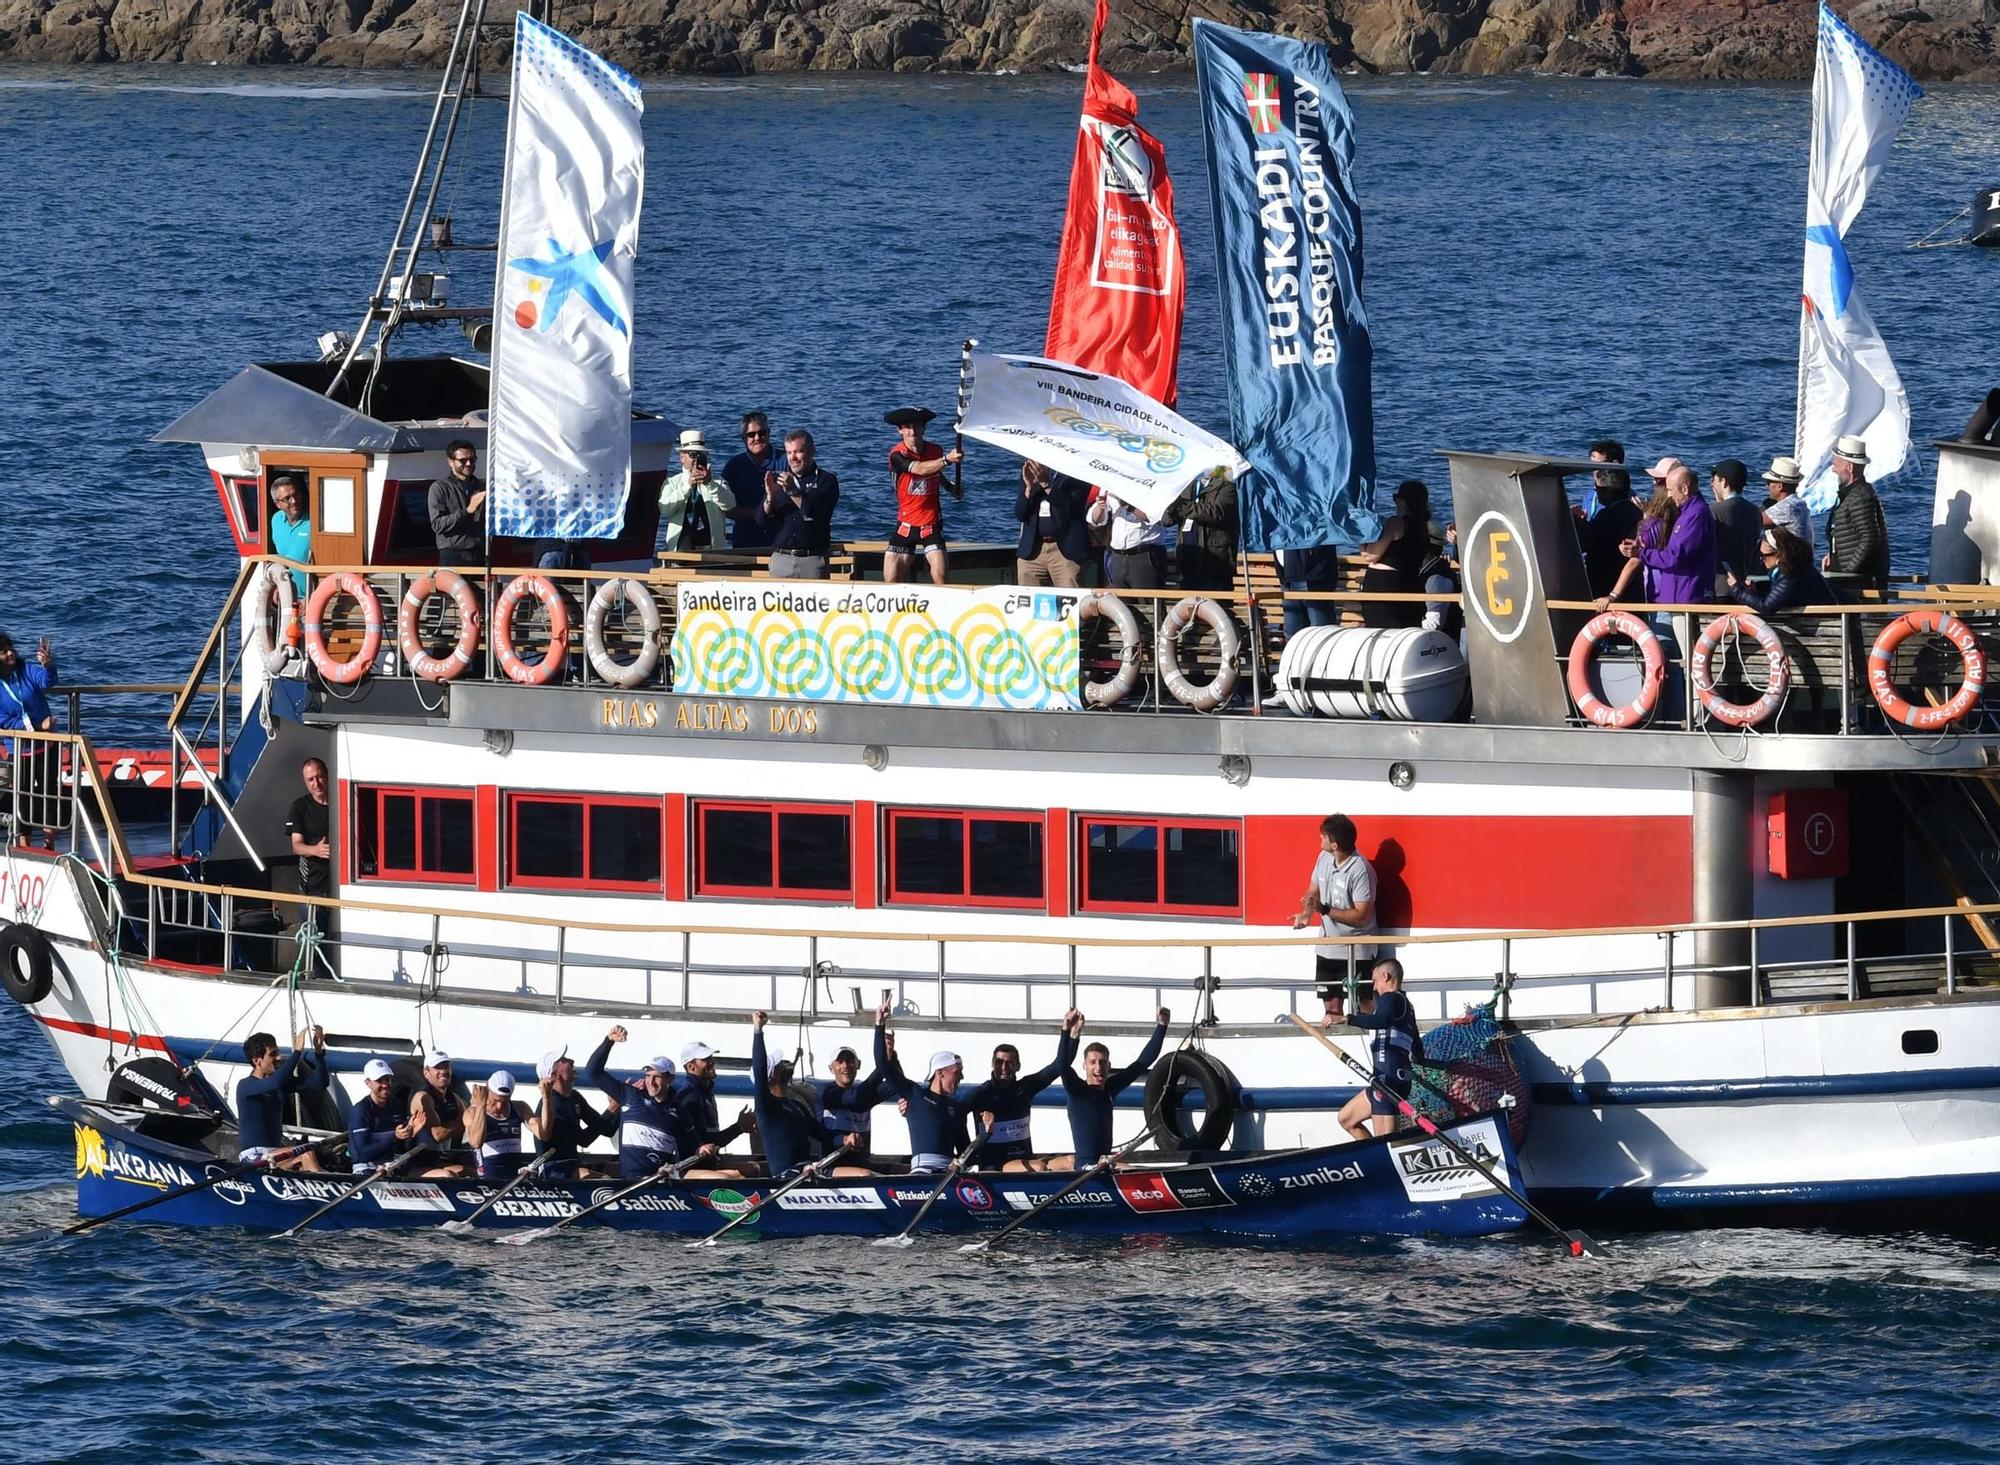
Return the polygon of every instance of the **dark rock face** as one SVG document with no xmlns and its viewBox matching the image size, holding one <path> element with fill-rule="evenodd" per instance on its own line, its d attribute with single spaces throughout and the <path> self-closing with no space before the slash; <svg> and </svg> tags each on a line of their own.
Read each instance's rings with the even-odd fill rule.
<svg viewBox="0 0 2000 1465">
<path fill-rule="evenodd" d="M 1339 64 L 1386 72 L 1619 74 L 1693 78 L 1800 78 L 1812 74 L 1815 16 L 1814 0 L 1199 0 L 1192 6 L 1123 0 L 1113 6 L 1104 57 L 1111 69 L 1136 73 L 1185 67 L 1193 15 L 1329 43 Z M 581 40 L 638 72 L 731 74 L 837 70 L 1047 70 L 1081 62 L 1087 49 L 1091 0 L 593 0 L 558 0 L 554 20 Z M 450 0 L 0 0 L 0 57 L 50 62 L 169 61 L 435 68 L 447 52 L 459 10 Z M 2000 78 L 1994 43 L 2000 0 L 1852 0 L 1846 17 L 1877 46 L 1922 79 Z M 491 62 L 504 62 L 503 44 L 488 36 Z M 496 5 L 488 19 L 506 21 L 512 7 Z"/>
</svg>

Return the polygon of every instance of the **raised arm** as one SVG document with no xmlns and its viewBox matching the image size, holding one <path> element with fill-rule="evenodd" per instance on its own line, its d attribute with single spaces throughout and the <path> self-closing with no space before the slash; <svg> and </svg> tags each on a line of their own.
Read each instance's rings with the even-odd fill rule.
<svg viewBox="0 0 2000 1465">
<path fill-rule="evenodd" d="M 1077 1050 L 1077 1034 L 1072 1029 L 1070 1018 L 1066 1016 L 1065 1024 L 1059 1040 L 1057 1053 L 1052 1062 L 1043 1069 L 1018 1081 L 1020 1088 L 1031 1094 L 1040 1092 L 1072 1066 Z"/>
<path fill-rule="evenodd" d="M 613 1045 L 625 1040 L 628 1035 L 624 1026 L 614 1026 L 593 1052 L 585 1067 L 585 1079 L 612 1100 L 622 1103 L 626 1098 L 627 1083 L 608 1074 L 608 1060 Z"/>
<path fill-rule="evenodd" d="M 1156 1016 L 1156 1029 L 1133 1063 L 1111 1074 L 1106 1080 L 1106 1088 L 1115 1094 L 1148 1072 L 1159 1057 L 1169 1030 L 1170 1011 L 1162 1006 Z"/>
</svg>

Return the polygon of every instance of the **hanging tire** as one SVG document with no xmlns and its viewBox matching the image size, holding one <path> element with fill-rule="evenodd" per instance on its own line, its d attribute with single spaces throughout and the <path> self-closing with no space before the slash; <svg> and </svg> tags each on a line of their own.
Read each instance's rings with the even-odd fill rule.
<svg viewBox="0 0 2000 1465">
<path fill-rule="evenodd" d="M 1223 1149 L 1230 1135 L 1238 1107 L 1237 1086 L 1226 1067 L 1202 1052 L 1180 1049 L 1160 1059 L 1147 1078 L 1142 1113 L 1154 1132 L 1153 1143 L 1164 1152 Z M 1190 1132 L 1182 1102 L 1198 1090 L 1203 1121 Z"/>
<path fill-rule="evenodd" d="M 0 985 L 21 1006 L 32 1006 L 47 997 L 53 986 L 53 953 L 47 938 L 36 928 L 19 924 L 11 924 L 0 930 Z"/>
</svg>

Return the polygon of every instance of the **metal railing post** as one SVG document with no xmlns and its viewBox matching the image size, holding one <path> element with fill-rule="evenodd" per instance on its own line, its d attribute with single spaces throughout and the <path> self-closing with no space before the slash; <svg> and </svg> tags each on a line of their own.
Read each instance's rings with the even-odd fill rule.
<svg viewBox="0 0 2000 1465">
<path fill-rule="evenodd" d="M 684 930 L 681 934 L 681 972 L 682 980 L 681 1011 L 686 1012 L 691 1010 L 691 933 Z"/>
<path fill-rule="evenodd" d="M 1213 1027 L 1217 1025 L 1215 1006 L 1215 993 L 1217 985 L 1213 972 L 1213 947 L 1204 943 L 1202 982 L 1203 1002 L 1202 1027 Z"/>
<path fill-rule="evenodd" d="M 234 897 L 226 890 L 222 896 L 220 911 L 222 930 L 222 968 L 225 973 L 234 970 Z"/>
<path fill-rule="evenodd" d="M 558 1013 L 563 1009 L 565 992 L 566 926 L 558 925 L 556 932 L 555 971 L 555 1006 Z"/>
<path fill-rule="evenodd" d="M 1073 941 L 1068 946 L 1068 1009 L 1074 1011 L 1077 1006 L 1077 948 Z M 1027 1016 L 1032 1019 L 1032 997 L 1030 992 L 1027 1007 Z"/>
<path fill-rule="evenodd" d="M 1859 973 L 1857 957 L 1855 949 L 1856 923 L 1850 920 L 1846 924 L 1846 961 L 1847 1001 L 1859 1000 Z"/>
<path fill-rule="evenodd" d="M 159 921 L 159 887 L 147 885 L 147 916 L 146 959 L 151 961 L 157 958 Z"/>
<path fill-rule="evenodd" d="M 1503 937 L 1501 941 L 1501 985 L 1499 1017 L 1502 1022 L 1509 1020 L 1511 1005 L 1511 990 L 1513 983 L 1513 975 L 1511 967 L 1511 938 Z"/>
<path fill-rule="evenodd" d="M 946 1017 L 947 991 L 946 941 L 940 938 L 936 943 L 937 950 L 938 1018 L 941 1022 Z"/>
<path fill-rule="evenodd" d="M 1761 1005 L 1763 1000 L 1761 977 L 1759 966 L 1759 928 L 1753 925 L 1748 928 L 1750 983 L 1750 998 L 1752 1005 Z"/>
<path fill-rule="evenodd" d="M 1947 914 L 1944 919 L 1944 949 L 1945 987 L 1947 995 L 1955 994 L 1957 986 L 1955 938 L 1952 915 Z"/>
<path fill-rule="evenodd" d="M 1665 947 L 1663 967 L 1666 987 L 1666 1004 L 1669 1010 L 1678 1010 L 1675 991 L 1675 977 L 1674 930 L 1664 931 Z M 1594 989 L 1593 987 L 1593 1011 L 1595 1007 Z"/>
<path fill-rule="evenodd" d="M 1698 697 L 1688 674 L 1687 650 L 1692 646 L 1692 614 L 1684 611 L 1674 613 L 1673 623 L 1680 656 L 1680 673 L 1683 691 L 1683 730 L 1692 732 L 1694 725 L 1694 713 Z"/>
<path fill-rule="evenodd" d="M 1850 704 L 1852 675 L 1850 637 L 1851 624 L 1845 615 L 1837 616 L 1840 629 L 1840 660 L 1841 682 L 1839 705 L 1840 725 L 1837 733 L 1843 737 L 1850 734 L 1853 719 Z"/>
<path fill-rule="evenodd" d="M 819 964 L 818 955 L 818 936 L 814 934 L 808 937 L 808 954 L 807 977 L 809 992 L 807 1005 L 810 1019 L 817 1020 L 819 1014 L 818 1003 Z"/>
</svg>

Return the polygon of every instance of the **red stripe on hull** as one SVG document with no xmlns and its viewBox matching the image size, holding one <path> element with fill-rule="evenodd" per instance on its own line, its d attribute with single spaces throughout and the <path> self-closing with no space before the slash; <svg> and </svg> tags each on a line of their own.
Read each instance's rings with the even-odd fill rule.
<svg viewBox="0 0 2000 1465">
<path fill-rule="evenodd" d="M 52 1029 L 139 1047 L 165 1054 L 171 1051 L 161 1038 L 142 1034 L 134 1034 L 85 1022 L 34 1014 L 37 1021 Z"/>
</svg>

